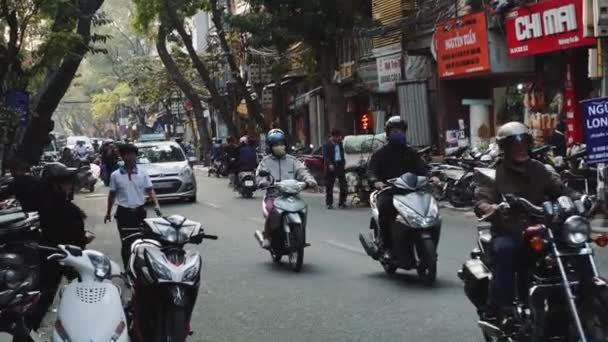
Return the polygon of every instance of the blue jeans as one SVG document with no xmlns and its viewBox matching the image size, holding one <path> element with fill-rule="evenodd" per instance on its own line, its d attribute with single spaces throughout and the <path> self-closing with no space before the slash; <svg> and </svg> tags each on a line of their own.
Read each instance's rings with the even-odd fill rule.
<svg viewBox="0 0 608 342">
<path fill-rule="evenodd" d="M 505 236 L 499 236 L 494 238 L 492 247 L 493 253 L 492 259 L 494 264 L 493 277 L 491 287 L 491 304 L 501 307 L 508 307 L 512 305 L 515 297 L 515 273 L 524 269 L 522 266 L 522 256 L 526 251 L 520 238 Z M 523 276 L 523 272 L 519 273 Z"/>
</svg>

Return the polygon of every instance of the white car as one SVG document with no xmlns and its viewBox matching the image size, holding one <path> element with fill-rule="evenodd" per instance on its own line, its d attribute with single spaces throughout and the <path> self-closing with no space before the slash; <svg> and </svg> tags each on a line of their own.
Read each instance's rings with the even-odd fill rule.
<svg viewBox="0 0 608 342">
<path fill-rule="evenodd" d="M 154 186 L 155 193 L 159 199 L 165 199 L 176 198 L 185 199 L 191 202 L 196 202 L 197 196 L 197 185 L 193 170 L 190 164 L 195 161 L 194 158 L 189 159 L 181 148 L 178 143 L 167 141 L 147 142 L 135 144 L 139 148 L 138 161 L 138 167 L 147 172 L 151 179 Z"/>
</svg>

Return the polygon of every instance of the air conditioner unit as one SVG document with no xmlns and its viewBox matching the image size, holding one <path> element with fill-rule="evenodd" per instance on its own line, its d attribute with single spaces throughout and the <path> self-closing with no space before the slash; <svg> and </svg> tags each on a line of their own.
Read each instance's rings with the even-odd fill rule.
<svg viewBox="0 0 608 342">
<path fill-rule="evenodd" d="M 594 28 L 596 38 L 597 37 L 608 37 L 608 0 L 593 0 Z"/>
</svg>

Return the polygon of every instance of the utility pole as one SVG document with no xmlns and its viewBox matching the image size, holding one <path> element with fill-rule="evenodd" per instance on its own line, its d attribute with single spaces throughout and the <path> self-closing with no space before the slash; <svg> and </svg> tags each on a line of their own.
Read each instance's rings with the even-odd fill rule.
<svg viewBox="0 0 608 342">
<path fill-rule="evenodd" d="M 608 37 L 601 37 L 599 43 L 600 43 L 601 55 L 602 76 L 601 83 L 601 97 L 608 97 Z M 606 194 L 605 176 L 606 170 L 605 163 L 599 163 L 597 166 L 597 192 L 598 198 L 605 206 Z"/>
</svg>

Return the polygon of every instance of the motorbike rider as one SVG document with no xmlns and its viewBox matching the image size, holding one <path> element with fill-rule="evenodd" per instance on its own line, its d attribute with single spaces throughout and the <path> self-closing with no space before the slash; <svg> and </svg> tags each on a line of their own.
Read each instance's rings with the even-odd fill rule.
<svg viewBox="0 0 608 342">
<path fill-rule="evenodd" d="M 230 136 L 226 140 L 227 142 L 223 149 L 225 153 L 226 160 L 229 177 L 229 185 L 233 186 L 236 182 L 235 183 L 236 175 L 236 163 L 238 150 L 238 146 L 234 137 Z"/>
<path fill-rule="evenodd" d="M 81 140 L 78 140 L 75 147 L 74 145 L 73 153 L 75 158 L 76 159 L 84 164 L 87 160 L 89 153 L 87 146 L 85 145 L 85 141 Z"/>
<path fill-rule="evenodd" d="M 377 200 L 377 205 L 379 212 L 379 219 L 380 241 L 378 241 L 379 253 L 387 259 L 391 258 L 390 250 L 392 247 L 392 242 L 389 235 L 391 227 L 397 216 L 397 212 L 393 204 L 393 198 L 395 191 L 390 188 L 385 189 L 386 183 L 389 179 L 396 178 L 406 173 L 413 173 L 420 176 L 425 176 L 427 173 L 427 167 L 423 160 L 419 157 L 415 150 L 408 146 L 406 136 L 408 125 L 406 121 L 399 116 L 393 116 L 385 123 L 385 131 L 388 143 L 373 153 L 370 160 L 368 168 L 368 176 L 370 181 L 377 190 L 384 190 L 379 193 Z"/>
<path fill-rule="evenodd" d="M 500 127 L 497 133 L 497 142 L 505 156 L 496 163 L 496 174 L 494 182 L 480 182 L 475 193 L 476 200 L 475 209 L 476 216 L 483 217 L 495 213 L 503 195 L 512 195 L 524 198 L 535 205 L 541 205 L 546 199 L 553 200 L 565 194 L 576 199 L 579 195 L 565 187 L 557 177 L 553 177 L 550 171 L 540 162 L 530 158 L 530 154 L 533 143 L 533 139 L 525 125 L 518 122 L 509 122 Z M 523 230 L 528 226 L 528 215 L 513 208 L 505 213 L 501 212 L 493 219 L 491 228 L 492 236 L 493 274 L 490 295 L 490 300 L 487 311 L 490 316 L 498 315 L 499 319 L 504 322 L 510 315 L 515 292 L 514 281 L 516 273 L 525 271 L 525 250 L 522 235 Z"/>
<path fill-rule="evenodd" d="M 257 153 L 255 148 L 254 143 L 248 136 L 243 136 L 240 140 L 240 145 L 237 151 L 237 158 L 236 162 L 237 166 L 237 175 L 242 172 L 252 172 L 256 170 L 257 164 Z M 237 176 L 237 185 L 239 181 Z"/>
<path fill-rule="evenodd" d="M 286 180 L 296 180 L 305 182 L 307 186 L 313 188 L 317 187 L 317 183 L 314 178 L 309 172 L 303 163 L 293 156 L 287 154 L 287 148 L 286 137 L 283 131 L 279 129 L 272 129 L 267 133 L 266 142 L 269 149 L 269 154 L 259 163 L 256 173 L 257 184 L 263 189 L 270 185 L 269 177 L 264 177 L 260 175 L 261 171 L 268 172 L 274 181 L 278 182 Z M 264 215 L 266 218 L 272 210 L 277 193 L 266 192 L 264 200 Z M 264 232 L 264 241 L 262 247 L 269 248 L 271 235 L 269 223 L 266 221 Z"/>
<path fill-rule="evenodd" d="M 59 162 L 67 166 L 68 167 L 78 167 L 79 165 L 79 161 L 74 158 L 74 155 L 70 149 L 71 148 L 65 147 L 62 152 L 61 159 L 60 157 Z"/>
<path fill-rule="evenodd" d="M 84 248 L 86 244 L 92 240 L 92 236 L 87 233 L 84 228 L 85 213 L 76 205 L 72 202 L 74 190 L 73 186 L 77 169 L 69 168 L 60 163 L 52 163 L 45 166 L 42 183 L 41 184 L 39 214 L 41 230 L 40 244 L 47 246 L 55 246 L 59 244 L 72 245 Z M 45 254 L 41 258 L 40 277 L 40 285 L 41 297 L 31 316 L 31 327 L 37 331 L 45 315 L 52 304 L 65 271 L 54 261 L 47 261 Z"/>
</svg>

